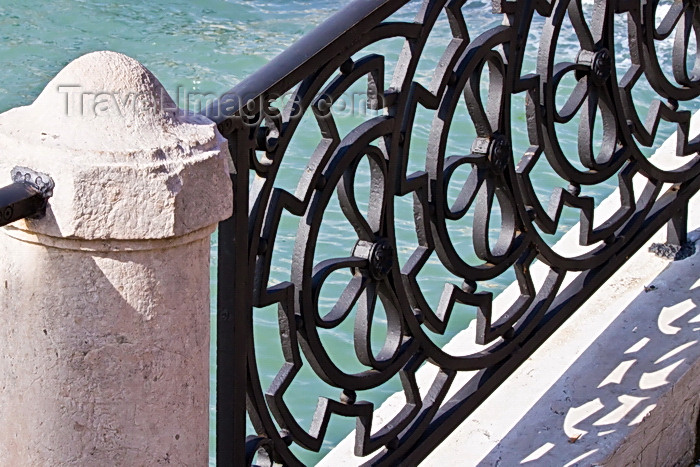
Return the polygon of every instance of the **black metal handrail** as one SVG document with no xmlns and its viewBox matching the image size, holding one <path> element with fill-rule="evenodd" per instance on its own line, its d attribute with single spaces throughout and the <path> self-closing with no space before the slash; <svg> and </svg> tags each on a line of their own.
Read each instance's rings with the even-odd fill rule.
<svg viewBox="0 0 700 467">
<path fill-rule="evenodd" d="M 396 11 L 398 7 L 411 0 L 356 0 L 347 6 L 292 45 L 284 52 L 242 81 L 219 99 L 210 104 L 203 113 L 210 119 L 219 124 L 238 114 L 242 107 L 249 103 L 259 106 L 263 97 L 274 95 L 281 96 L 307 76 L 309 69 L 318 68 L 318 64 L 325 63 L 338 56 L 345 56 L 362 39 L 362 35 L 367 33 Z M 256 110 L 252 106 L 250 111 Z"/>
<path fill-rule="evenodd" d="M 597 0 L 588 16 L 579 0 L 522 0 L 493 2 L 494 14 L 503 17 L 503 23 L 471 38 L 462 10 L 466 0 L 424 0 L 415 22 L 389 20 L 407 1 L 356 1 L 206 109 L 227 139 L 233 158 L 234 216 L 219 228 L 217 431 L 218 465 L 272 464 L 301 465 L 290 445 L 319 451 L 332 416 L 357 418 L 356 456 L 372 455 L 370 465 L 414 465 L 421 461 L 660 228 L 669 224 L 669 242 L 684 242 L 688 201 L 700 188 L 700 139 L 688 139 L 690 112 L 681 106 L 700 95 L 700 65 L 686 63 L 691 33 L 700 29 L 697 1 L 675 2 L 656 26 L 657 2 Z M 253 310 L 277 304 L 281 343 L 285 361 L 270 387 L 261 387 L 253 333 Z M 304 114 L 314 117 L 323 136 L 293 194 L 276 185 L 281 163 Z M 302 354 L 320 380 L 338 389 L 338 398 L 320 398 L 310 430 L 298 424 L 283 397 L 303 364 Z M 313 258 L 325 207 L 334 195 L 358 237 L 354 247 L 320 263 Z M 444 333 L 456 303 L 476 308 L 477 342 L 483 349 L 471 355 L 451 356 L 433 342 L 430 333 Z M 384 113 L 369 119 L 341 138 L 330 107 L 345 89 L 368 75 L 370 105 Z M 366 371 L 350 375 L 339 368 L 323 344 L 318 330 L 335 328 L 355 311 L 355 354 Z M 373 427 L 373 405 L 357 399 L 362 392 L 382 385 L 399 374 L 406 397 L 405 408 L 383 427 Z M 288 281 L 268 287 L 272 257 L 283 212 L 300 218 Z M 429 86 L 419 84 L 415 74 L 430 32 L 443 11 L 449 19 L 452 35 Z M 393 199 L 411 194 L 418 245 L 403 265 L 397 255 Z M 590 247 L 583 255 L 567 256 L 555 251 L 544 237 L 559 230 L 563 208 L 580 210 L 580 244 Z M 653 145 L 661 120 L 677 126 L 677 157 L 684 162 L 672 171 L 655 166 L 642 149 Z M 414 119 L 418 107 L 435 111 L 423 171 L 407 173 Z M 522 295 L 508 310 L 492 310 L 493 294 L 479 290 L 482 283 L 514 271 Z M 425 298 L 418 276 L 433 253 L 451 275 L 437 304 Z M 476 134 L 459 155 L 446 154 L 447 140 L 462 95 Z M 620 208 L 602 222 L 587 188 L 618 177 Z M 355 56 L 380 40 L 399 37 L 406 41 L 389 86 L 384 86 L 385 57 L 374 54 Z M 353 278 L 329 313 L 319 313 L 318 294 L 331 272 L 347 269 Z M 519 154 L 513 151 L 511 107 L 515 95 L 523 95 L 530 147 Z M 563 183 L 552 191 L 548 206 L 541 203 L 531 174 L 538 163 L 547 164 Z M 580 47 L 574 62 L 556 62 L 555 51 L 565 17 L 570 19 Z M 362 214 L 353 191 L 358 164 L 363 158 L 370 163 L 370 212 Z M 465 259 L 455 244 L 461 235 L 448 227 L 474 211 L 472 230 L 474 257 Z M 388 332 L 382 350 L 375 354 L 370 343 L 374 309 L 378 300 L 385 308 Z M 535 20 L 543 22 L 535 73 L 523 73 L 529 30 Z M 629 69 L 618 77 L 614 31 L 622 23 L 628 29 Z M 559 128 L 579 117 L 577 154 L 567 154 L 560 144 Z M 418 393 L 414 373 L 426 361 L 439 368 L 427 396 Z M 643 77 L 659 97 L 643 105 L 648 117 L 642 118 L 631 94 Z M 669 77 L 655 47 L 676 31 Z M 446 396 L 458 372 L 475 371 L 476 375 L 447 401 Z M 529 269 L 537 259 L 550 270 L 543 284 L 535 287 Z M 556 107 L 560 84 L 568 75 L 576 80 L 564 106 Z M 495 242 L 488 233 L 496 201 L 500 206 L 499 238 Z M 277 98 L 291 91 L 292 97 L 282 110 L 272 106 Z M 489 96 L 481 97 L 482 74 L 489 73 Z M 447 188 L 459 180 L 459 195 L 451 201 Z M 636 191 L 632 177 L 643 177 L 644 189 Z M 602 124 L 602 135 L 595 135 L 596 114 Z M 573 281 L 564 286 L 566 273 L 579 273 Z M 246 413 L 256 433 L 246 434 Z M 457 180 L 456 171 L 468 168 L 468 176 Z"/>
</svg>

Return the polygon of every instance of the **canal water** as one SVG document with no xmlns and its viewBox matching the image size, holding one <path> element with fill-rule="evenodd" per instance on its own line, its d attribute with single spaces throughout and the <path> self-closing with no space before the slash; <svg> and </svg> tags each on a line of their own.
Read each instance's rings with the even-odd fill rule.
<svg viewBox="0 0 700 467">
<path fill-rule="evenodd" d="M 198 95 L 219 95 L 258 69 L 349 1 L 327 0 L 145 0 L 1 0 L 0 11 L 0 111 L 31 103 L 51 78 L 71 60 L 94 50 L 113 50 L 127 54 L 147 66 L 178 101 L 196 111 Z M 269 385 L 283 362 L 275 309 L 256 310 L 256 345 L 262 383 Z M 306 364 L 285 398 L 302 425 L 309 425 L 318 396 L 338 397 L 338 390 L 324 386 Z M 315 260 L 348 255 L 355 240 L 347 240 L 347 232 L 353 232 L 335 200 L 327 210 Z M 306 119 L 288 152 L 278 185 L 293 190 L 309 156 L 321 138 L 312 119 Z M 292 251 L 298 218 L 284 216 L 273 259 L 271 284 L 289 279 Z M 349 321 L 323 335 L 324 342 L 344 370 L 361 371 L 352 347 L 353 322 Z M 448 21 L 443 14 L 431 36 L 419 67 L 417 80 L 426 86 L 450 37 Z M 347 93 L 343 105 L 333 108 L 342 134 L 373 115 L 362 101 L 364 89 L 360 83 Z M 399 259 L 404 262 L 417 244 L 411 211 L 412 197 L 395 201 Z M 418 278 L 429 303 L 437 303 L 446 281 L 458 283 L 434 256 Z M 424 169 L 424 159 L 433 112 L 419 110 L 412 138 L 409 172 Z M 500 23 L 500 18 L 492 14 L 490 2 L 468 1 L 464 8 L 471 38 Z M 449 141 L 450 155 L 468 152 L 474 133 L 465 106 L 458 110 Z M 528 148 L 523 96 L 515 97 L 512 108 L 513 143 L 516 157 Z M 544 204 L 553 188 L 566 185 L 544 162 L 535 172 L 537 191 Z M 619 76 L 630 67 L 629 54 L 626 48 L 626 24 L 624 16 L 618 15 L 615 34 L 620 48 L 614 55 Z M 451 231 L 457 247 L 469 261 L 475 259 L 470 232 L 470 215 Z M 575 60 L 579 45 L 568 22 L 557 44 L 557 61 Z M 403 43 L 400 39 L 385 40 L 368 50 L 387 56 L 387 83 Z M 333 420 L 321 456 L 354 428 L 354 420 Z M 342 274 L 332 278 L 321 293 L 320 305 L 330 307 L 348 281 Z M 577 120 L 560 128 L 559 136 L 572 160 L 577 159 Z M 534 71 L 537 47 L 544 21 L 536 19 L 530 33 L 525 72 Z M 446 342 L 473 318 L 473 312 L 455 315 L 444 336 L 434 336 L 438 342 Z M 363 399 L 378 403 L 401 387 L 397 379 L 375 392 L 359 395 Z M 566 208 L 558 232 L 547 239 L 553 243 L 578 220 L 578 212 Z M 616 179 L 584 191 L 599 202 L 615 189 Z M 512 272 L 478 287 L 499 293 L 515 278 Z M 649 103 L 655 95 L 644 79 L 634 91 L 638 102 Z M 414 0 L 396 15 L 396 19 L 412 21 L 420 6 Z M 558 102 L 561 107 L 575 82 L 573 78 L 563 83 Z M 373 340 L 381 344 L 383 317 L 379 309 Z M 670 124 L 661 126 L 656 147 L 675 130 Z M 670 44 L 663 43 L 658 50 L 666 55 L 665 67 L 670 72 Z M 212 395 L 215 390 L 215 339 L 212 339 Z M 358 192 L 368 188 L 362 181 L 368 169 L 363 165 L 359 170 Z M 212 272 L 216 270 L 216 240 L 212 241 Z M 494 240 L 498 235 L 498 214 L 490 227 Z M 212 314 L 215 306 L 216 276 L 212 280 Z M 213 427 L 215 408 L 212 403 L 212 450 L 216 442 Z M 301 454 L 311 464 L 319 455 Z M 590 16 L 593 2 L 584 3 L 584 8 Z M 658 11 L 665 11 L 669 6 L 662 1 Z M 459 190 L 451 186 L 450 197 Z M 217 331 L 212 321 L 212 336 Z"/>
</svg>

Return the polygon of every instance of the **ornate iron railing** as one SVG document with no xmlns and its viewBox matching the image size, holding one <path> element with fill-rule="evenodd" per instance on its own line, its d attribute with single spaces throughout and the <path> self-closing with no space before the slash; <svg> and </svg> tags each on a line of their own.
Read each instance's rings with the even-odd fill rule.
<svg viewBox="0 0 700 467">
<path fill-rule="evenodd" d="M 416 465 L 502 382 L 655 232 L 668 223 L 671 242 L 684 242 L 688 200 L 700 188 L 700 140 L 688 138 L 690 112 L 681 107 L 700 93 L 700 60 L 688 64 L 700 18 L 697 1 L 677 0 L 663 13 L 657 1 L 598 0 L 588 8 L 578 0 L 493 0 L 493 14 L 503 22 L 473 38 L 464 16 L 465 0 L 425 0 L 414 22 L 390 20 L 409 0 L 356 0 L 206 110 L 228 140 L 233 160 L 235 216 L 219 228 L 217 459 L 218 465 L 301 464 L 290 446 L 319 451 L 332 416 L 357 418 L 356 454 L 377 465 Z M 285 361 L 270 387 L 262 387 L 253 332 L 255 310 L 272 305 L 278 306 L 279 336 Z M 314 117 L 323 136 L 293 194 L 276 185 L 282 162 L 304 114 Z M 305 361 L 325 384 L 338 388 L 337 398 L 320 398 L 310 429 L 303 428 L 288 407 L 284 395 Z M 325 208 L 335 195 L 357 238 L 355 246 L 319 263 L 314 257 Z M 341 137 L 330 106 L 350 85 L 368 75 L 370 105 L 382 112 Z M 456 303 L 476 308 L 478 353 L 450 356 L 432 338 L 444 332 Z M 404 409 L 381 428 L 374 425 L 372 404 L 358 400 L 358 392 L 378 387 L 399 375 L 407 398 Z M 320 338 L 320 330 L 335 328 L 355 313 L 354 354 L 366 371 L 351 373 L 342 370 Z M 271 262 L 283 213 L 300 218 L 288 280 L 269 287 Z M 419 85 L 415 70 L 440 13 L 448 16 L 452 36 L 428 86 Z M 394 199 L 412 195 L 417 246 L 408 260 L 400 262 L 397 253 Z M 571 257 L 555 251 L 545 237 L 557 231 L 564 208 L 580 210 L 580 242 L 588 251 Z M 660 122 L 670 122 L 678 128 L 677 169 L 665 170 L 652 164 L 642 150 L 654 143 Z M 435 112 L 422 171 L 407 173 L 414 118 L 419 107 Z M 493 294 L 480 290 L 481 283 L 514 271 L 522 293 L 507 311 L 492 309 Z M 451 274 L 437 304 L 425 298 L 418 275 L 433 254 Z M 453 117 L 463 98 L 476 133 L 472 141 L 464 141 L 460 155 L 445 153 Z M 620 207 L 611 217 L 601 220 L 587 189 L 618 177 Z M 318 295 L 329 275 L 343 269 L 353 276 L 334 306 L 321 313 Z M 403 45 L 389 86 L 384 83 L 385 56 L 362 52 L 387 38 L 402 38 Z M 533 181 L 533 167 L 548 164 L 563 182 L 543 204 Z M 513 151 L 512 107 L 522 101 L 530 147 L 519 153 Z M 369 161 L 371 183 L 368 213 L 361 212 L 354 192 L 359 161 Z M 563 24 L 571 24 L 579 45 L 575 61 L 561 62 L 555 53 Z M 463 232 L 449 227 L 472 212 L 473 257 L 466 258 L 456 244 Z M 374 311 L 379 302 L 385 308 L 387 328 L 382 349 L 374 352 L 371 341 Z M 414 372 L 426 361 L 440 368 L 428 393 L 420 396 Z M 577 152 L 562 149 L 560 130 L 578 118 Z M 645 79 L 658 96 L 653 102 L 634 103 L 633 90 Z M 445 400 L 457 372 L 477 371 L 469 383 Z M 529 268 L 536 259 L 550 270 L 543 284 L 535 286 Z M 675 32 L 669 70 L 660 59 L 661 44 Z M 537 51 L 533 74 L 523 71 L 527 48 Z M 498 239 L 491 234 L 495 204 L 501 207 Z M 630 57 L 623 74 L 616 60 L 622 47 Z M 562 106 L 557 99 L 567 78 L 573 82 Z M 527 36 L 534 23 L 542 25 L 538 44 Z M 615 44 L 615 30 L 627 30 L 627 44 Z M 292 96 L 285 108 L 275 108 L 276 100 L 289 92 Z M 646 179 L 641 191 L 631 183 L 634 176 Z M 255 432 L 246 434 L 246 411 Z M 565 286 L 566 273 L 579 273 Z M 457 184 L 459 194 L 451 196 L 449 187 Z M 488 93 L 481 92 L 488 75 Z"/>
</svg>

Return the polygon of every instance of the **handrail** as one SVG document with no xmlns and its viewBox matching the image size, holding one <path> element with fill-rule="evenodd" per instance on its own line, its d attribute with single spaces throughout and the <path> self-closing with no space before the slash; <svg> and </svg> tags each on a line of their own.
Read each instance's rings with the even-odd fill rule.
<svg viewBox="0 0 700 467">
<path fill-rule="evenodd" d="M 417 464 L 551 335 L 656 231 L 668 224 L 668 242 L 685 242 L 688 200 L 700 190 L 700 138 L 689 139 L 690 112 L 685 105 L 700 96 L 700 73 L 687 67 L 690 31 L 700 29 L 696 2 L 685 0 L 666 11 L 658 29 L 655 24 L 658 2 L 597 0 L 589 16 L 580 0 L 519 0 L 494 2 L 494 13 L 503 23 L 471 38 L 463 10 L 465 0 L 425 0 L 414 22 L 390 20 L 407 0 L 357 0 L 206 109 L 228 142 L 233 160 L 234 216 L 219 227 L 217 374 L 217 464 L 222 465 L 303 465 L 290 445 L 319 452 L 332 417 L 351 417 L 357 420 L 355 453 L 374 465 Z M 279 336 L 285 359 L 270 387 L 262 387 L 256 355 L 253 311 L 274 305 L 278 306 Z M 322 136 L 292 194 L 279 186 L 278 179 L 285 155 L 304 115 L 312 116 Z M 337 397 L 319 397 L 310 429 L 298 423 L 284 396 L 306 361 L 319 379 L 338 390 Z M 369 105 L 380 112 L 341 136 L 331 105 L 354 83 L 367 77 Z M 357 240 L 323 261 L 316 259 L 316 248 L 329 199 L 336 198 Z M 450 355 L 430 337 L 445 333 L 457 305 L 475 309 L 475 341 L 480 350 L 468 355 Z M 354 315 L 354 355 L 365 370 L 353 374 L 342 370 L 322 341 L 320 332 L 337 327 Z M 359 399 L 363 392 L 383 385 L 399 375 L 407 403 L 394 419 L 377 428 L 373 404 Z M 283 213 L 299 219 L 288 279 L 271 287 L 268 283 Z M 443 11 L 449 20 L 451 37 L 427 87 L 419 83 L 415 73 L 429 37 Z M 406 262 L 397 255 L 395 198 L 410 196 L 417 245 Z M 580 211 L 580 243 L 585 252 L 568 255 L 555 250 L 547 239 L 561 229 L 563 208 Z M 677 128 L 676 169 L 657 166 L 643 154 L 657 139 L 661 120 Z M 408 173 L 413 129 L 418 108 L 434 112 L 423 170 Z M 521 295 L 507 310 L 492 309 L 493 295 L 482 284 L 514 272 Z M 439 301 L 428 300 L 421 286 L 421 272 L 432 256 L 449 272 Z M 587 188 L 612 180 L 619 184 L 620 208 L 604 220 Z M 390 83 L 385 83 L 385 57 L 374 53 L 357 58 L 367 47 L 390 37 L 405 41 Z M 465 104 L 475 131 L 468 142 L 463 136 L 457 154 L 447 152 L 450 132 L 463 123 L 455 118 L 458 106 Z M 515 95 L 525 96 L 522 112 L 530 147 L 519 153 L 514 150 L 512 109 Z M 574 62 L 557 62 L 556 49 L 567 16 L 580 46 Z M 341 270 L 352 276 L 333 307 L 318 302 L 328 277 Z M 626 16 L 630 67 L 617 74 L 616 16 Z M 523 72 L 529 29 L 535 19 L 542 24 L 535 73 Z M 367 161 L 370 181 L 368 213 L 361 212 L 355 193 L 358 165 Z M 381 351 L 373 349 L 371 339 L 377 302 L 383 304 L 388 328 Z M 560 181 L 545 203 L 540 199 L 534 174 L 542 166 Z M 427 361 L 439 369 L 426 397 L 417 390 L 416 372 Z M 577 118 L 577 152 L 563 148 L 561 127 Z M 638 105 L 632 95 L 643 76 L 658 97 Z M 669 60 L 662 60 L 657 45 L 676 29 L 676 37 Z M 529 270 L 535 260 L 549 267 L 544 284 L 536 285 Z M 456 374 L 471 370 L 477 374 L 448 399 Z M 288 92 L 293 96 L 284 109 L 273 109 L 271 102 Z M 471 232 L 452 227 L 462 218 L 471 221 Z M 489 95 L 482 96 L 482 75 L 489 75 Z M 568 76 L 576 82 L 570 90 L 560 85 Z M 500 225 L 492 225 L 497 203 L 500 207 Z M 557 96 L 565 91 L 567 103 L 559 108 Z M 471 256 L 464 253 L 467 237 L 472 239 Z M 255 433 L 246 433 L 246 416 L 250 418 Z M 596 119 L 602 123 L 602 136 L 595 136 Z"/>
<path fill-rule="evenodd" d="M 253 74 L 243 80 L 208 106 L 202 113 L 217 124 L 238 113 L 241 107 L 250 101 L 259 99 L 261 95 L 275 89 L 287 89 L 305 77 L 309 61 L 324 62 L 350 48 L 361 39 L 362 35 L 390 16 L 399 7 L 410 0 L 355 0 L 323 22 Z"/>
</svg>

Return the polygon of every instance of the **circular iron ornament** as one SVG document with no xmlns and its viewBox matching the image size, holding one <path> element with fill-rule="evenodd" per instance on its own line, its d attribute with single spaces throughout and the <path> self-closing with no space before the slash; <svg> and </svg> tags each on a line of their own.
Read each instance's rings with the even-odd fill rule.
<svg viewBox="0 0 700 467">
<path fill-rule="evenodd" d="M 393 220 L 389 203 L 393 186 L 387 175 L 386 154 L 381 148 L 394 123 L 392 119 L 381 117 L 368 121 L 348 134 L 319 173 L 327 181 L 321 189 L 314 189 L 305 215 L 297 230 L 295 252 L 292 263 L 291 277 L 300 292 L 299 300 L 295 306 L 295 314 L 302 318 L 304 330 L 301 341 L 304 353 L 314 369 L 328 384 L 350 390 L 362 390 L 381 384 L 391 378 L 406 362 L 410 355 L 403 339 L 407 317 L 413 319 L 405 294 L 392 285 L 392 279 L 398 272 L 394 253 L 396 249 L 389 239 L 395 240 Z M 328 204 L 335 191 L 344 214 L 354 229 L 358 239 L 351 250 L 338 252 L 338 257 L 318 262 L 315 257 L 318 239 Z M 352 316 L 355 320 L 354 333 L 354 348 L 358 361 L 369 368 L 359 373 L 346 373 L 323 342 L 318 329 L 335 329 Z M 320 293 L 331 273 L 343 269 L 350 270 L 352 278 L 330 311 L 324 316 L 320 316 Z M 359 209 L 355 193 L 355 176 L 361 160 L 367 160 L 370 166 L 371 182 L 368 213 L 364 213 Z M 388 320 L 383 343 L 377 352 L 372 344 L 373 317 L 380 302 Z"/>
<path fill-rule="evenodd" d="M 320 451 L 333 416 L 356 418 L 355 453 L 369 465 L 416 465 L 605 281 L 642 243 L 672 217 L 674 226 L 682 225 L 683 205 L 700 187 L 700 138 L 689 139 L 690 112 L 683 105 L 700 95 L 700 57 L 688 57 L 692 34 L 700 32 L 698 2 L 678 0 L 656 21 L 659 4 L 596 0 L 592 6 L 577 0 L 495 2 L 494 27 L 476 35 L 470 29 L 466 0 L 424 0 L 414 21 L 394 18 L 407 1 L 361 1 L 349 6 L 303 42 L 303 54 L 293 47 L 278 60 L 273 83 L 267 68 L 234 88 L 229 94 L 246 97 L 234 116 L 218 123 L 232 150 L 236 209 L 229 227 L 220 229 L 219 270 L 236 270 L 235 287 L 219 287 L 219 346 L 231 345 L 218 366 L 220 401 L 235 392 L 226 382 L 246 380 L 246 410 L 257 434 L 248 439 L 245 463 L 302 465 L 291 446 Z M 284 361 L 270 385 L 264 388 L 257 358 L 264 351 L 255 339 L 255 312 L 275 305 Z M 292 194 L 279 186 L 284 158 L 306 115 L 316 123 L 322 136 Z M 332 107 L 357 82 L 367 83 L 368 106 L 379 113 L 342 135 Z M 288 392 L 305 364 L 333 391 L 300 416 L 288 406 Z M 298 217 L 291 263 L 288 278 L 269 286 L 283 214 Z M 400 380 L 406 403 L 393 418 L 380 424 L 364 392 L 386 386 L 393 379 Z M 449 19 L 449 40 L 428 84 L 418 78 L 419 62 L 442 14 Z M 657 167 L 643 152 L 655 143 L 662 120 L 677 126 L 676 169 Z M 348 243 L 320 256 L 321 231 L 334 198 L 351 227 L 342 236 Z M 578 237 L 582 252 L 568 253 L 553 249 L 550 236 L 560 232 L 564 208 L 579 211 Z M 351 357 L 362 371 L 347 371 L 321 335 L 335 332 L 350 321 L 352 325 Z M 437 344 L 466 307 L 476 318 L 460 338 L 474 341 L 461 355 Z M 589 188 L 601 184 L 618 185 L 620 208 L 602 220 Z M 513 273 L 520 293 L 503 309 L 497 309 L 488 283 Z M 404 41 L 394 73 L 387 73 L 385 56 L 366 51 L 379 42 L 398 37 Z M 400 200 L 411 199 L 415 244 L 406 245 L 398 241 Z M 422 274 L 437 260 L 446 273 L 439 299 L 425 292 Z M 413 147 L 417 114 L 434 112 L 426 150 Z M 360 209 L 358 166 L 369 164 L 368 208 Z M 239 433 L 219 432 L 217 446 L 223 463 L 237 453 L 227 439 Z M 652 102 L 634 102 L 633 94 L 643 77 L 658 95 Z M 245 375 L 226 366 L 233 350 L 243 353 L 247 366 Z M 418 389 L 416 374 L 426 363 L 435 371 L 428 388 Z M 335 273 L 343 272 L 342 291 L 330 300 L 324 292 Z M 542 169 L 560 180 L 547 194 L 538 182 Z M 267 104 L 286 94 L 291 97 L 286 108 L 268 112 Z M 453 389 L 459 372 L 475 371 L 472 383 Z M 221 427 L 241 413 L 217 406 Z M 468 123 L 475 137 L 453 139 L 455 128 Z M 522 124 L 528 147 L 514 140 L 514 126 Z M 579 51 L 568 61 L 559 60 L 562 46 Z M 532 45 L 538 49 L 534 74 L 527 64 Z M 424 158 L 418 171 L 408 170 L 415 153 Z M 564 43 L 562 31 L 571 26 L 576 43 Z M 532 278 L 533 263 L 542 263 L 545 277 Z M 456 116 L 466 107 L 468 122 Z M 515 118 L 518 104 L 525 119 Z M 674 42 L 671 48 L 659 47 L 665 41 Z"/>
</svg>

